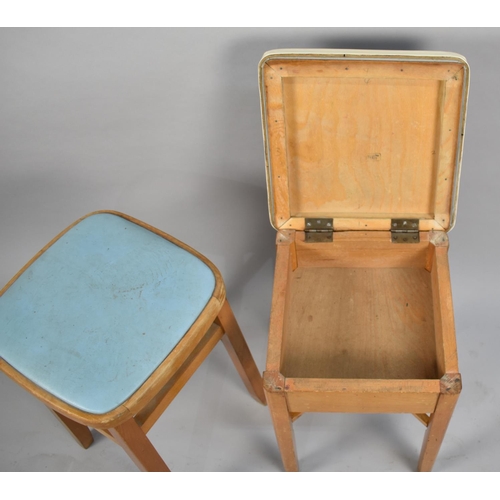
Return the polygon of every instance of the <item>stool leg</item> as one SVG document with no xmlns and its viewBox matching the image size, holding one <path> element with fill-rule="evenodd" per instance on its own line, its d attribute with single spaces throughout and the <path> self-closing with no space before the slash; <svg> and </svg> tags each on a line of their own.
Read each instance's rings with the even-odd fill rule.
<svg viewBox="0 0 500 500">
<path fill-rule="evenodd" d="M 274 392 L 270 392 L 266 390 L 266 396 L 272 419 L 275 432 L 285 471 L 290 472 L 298 472 L 299 468 L 296 452 L 294 433 L 291 417 L 287 405 L 284 393 Z"/>
<path fill-rule="evenodd" d="M 249 349 L 229 304 L 226 300 L 218 315 L 217 321 L 222 327 L 225 333 L 221 339 L 247 389 L 253 398 L 265 405 L 266 401 L 263 388 L 263 383 L 262 378 Z"/>
<path fill-rule="evenodd" d="M 87 426 L 74 421 L 67 417 L 49 408 L 49 409 L 53 414 L 66 428 L 75 440 L 85 449 L 86 449 L 92 444 L 94 439 L 90 430 Z"/>
<path fill-rule="evenodd" d="M 418 471 L 423 472 L 430 472 L 433 466 L 445 435 L 449 423 L 459 396 L 459 394 L 441 394 L 438 399 L 435 411 L 431 416 L 427 430 L 425 434 L 419 461 L 418 466 Z"/>
<path fill-rule="evenodd" d="M 125 451 L 138 467 L 141 471 L 156 472 L 171 472 L 141 428 L 132 417 L 131 419 L 114 428 L 110 428 L 109 431 L 116 441 Z"/>
</svg>

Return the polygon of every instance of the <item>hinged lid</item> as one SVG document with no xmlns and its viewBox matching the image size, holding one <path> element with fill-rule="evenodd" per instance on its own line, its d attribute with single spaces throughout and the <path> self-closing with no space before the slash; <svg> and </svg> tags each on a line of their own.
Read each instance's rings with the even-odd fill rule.
<svg viewBox="0 0 500 500">
<path fill-rule="evenodd" d="M 305 218 L 335 218 L 335 230 L 391 230 L 391 219 L 419 219 L 421 230 L 450 230 L 455 221 L 469 79 L 469 68 L 465 59 L 455 53 L 340 50 L 280 50 L 266 53 L 260 63 L 259 71 L 270 215 L 272 225 L 277 229 L 305 229 Z"/>
</svg>

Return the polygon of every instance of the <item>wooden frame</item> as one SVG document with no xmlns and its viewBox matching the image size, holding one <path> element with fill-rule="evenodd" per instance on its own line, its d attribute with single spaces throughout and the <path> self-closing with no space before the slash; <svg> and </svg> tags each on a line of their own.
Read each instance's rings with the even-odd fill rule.
<svg viewBox="0 0 500 500">
<path fill-rule="evenodd" d="M 423 52 L 312 50 L 292 51 L 271 51 L 265 54 L 259 67 L 269 204 L 271 224 L 277 229 L 304 230 L 304 217 L 334 217 L 338 230 L 389 230 L 391 217 L 421 219 L 421 230 L 450 230 L 455 222 L 469 80 L 469 68 L 464 58 L 458 54 Z M 356 97 L 367 93 L 366 101 L 356 103 Z M 380 113 L 387 113 L 387 120 L 380 120 Z M 333 108 L 322 105 L 332 99 Z M 316 137 L 320 132 L 328 138 L 320 140 Z M 430 121 L 427 115 L 430 111 L 434 114 Z M 390 151 L 395 146 L 401 152 Z M 393 146 L 390 138 L 397 137 Z M 402 161 L 406 170 L 399 169 Z M 395 196 L 386 197 L 391 190 Z M 314 112 L 316 122 L 310 119 Z"/>
<path fill-rule="evenodd" d="M 292 421 L 305 412 L 406 413 L 413 413 L 428 428 L 419 464 L 419 471 L 431 470 L 461 388 L 461 378 L 458 367 L 447 253 L 448 241 L 444 233 L 421 233 L 419 245 L 394 245 L 388 232 L 348 232 L 335 234 L 333 243 L 304 243 L 304 232 L 280 231 L 277 237 L 277 254 L 268 350 L 264 386 L 285 468 L 290 471 L 299 470 L 293 437 Z M 376 272 L 378 276 L 397 274 L 398 279 L 406 274 L 411 278 L 424 274 L 424 284 L 414 292 L 415 283 L 403 283 L 391 297 L 389 286 L 395 285 L 391 279 L 380 291 L 380 297 L 387 301 L 387 309 L 377 305 L 379 326 L 368 308 L 357 307 L 348 314 L 354 296 L 364 293 L 357 281 L 344 280 L 338 286 L 342 287 L 341 298 L 334 296 L 334 279 L 330 291 L 319 285 L 316 292 L 308 286 L 305 271 L 325 275 L 329 269 L 343 273 Z M 333 313 L 339 321 L 339 328 L 325 328 L 325 321 L 331 324 L 331 308 L 311 307 L 311 303 L 325 295 L 333 308 L 336 301 L 341 304 Z M 349 343 L 341 343 L 344 328 L 352 336 Z M 342 323 L 353 319 L 353 314 L 358 318 L 357 325 Z M 377 342 L 367 344 L 370 336 L 376 337 Z M 392 313 L 391 308 L 399 308 L 400 313 Z M 424 308 L 427 304 L 433 304 L 429 311 Z M 366 328 L 367 337 L 359 329 Z M 308 331 L 305 325 L 308 321 L 311 326 Z"/>
<path fill-rule="evenodd" d="M 121 446 L 139 468 L 144 471 L 169 471 L 168 467 L 145 435 L 218 342 L 222 341 L 245 385 L 253 398 L 265 405 L 265 398 L 262 385 L 262 378 L 259 372 L 226 298 L 224 283 L 222 277 L 216 267 L 202 255 L 173 237 L 137 219 L 115 211 L 96 211 L 78 220 L 63 231 L 31 259 L 6 285 L 0 292 L 0 297 L 28 267 L 70 229 L 85 218 L 98 213 L 109 213 L 122 217 L 159 235 L 194 255 L 205 263 L 213 272 L 216 282 L 213 294 L 203 311 L 179 343 L 137 391 L 121 405 L 109 412 L 97 415 L 80 410 L 55 397 L 29 380 L 4 360 L 0 358 L 0 370 L 49 407 L 83 448 L 88 448 L 93 440 L 89 427 L 93 428 Z"/>
<path fill-rule="evenodd" d="M 298 471 L 292 423 L 305 412 L 412 413 L 427 428 L 417 470 L 431 471 L 461 389 L 461 378 L 458 367 L 449 269 L 447 233 L 455 223 L 469 81 L 469 66 L 459 53 L 294 49 L 267 52 L 261 60 L 259 72 L 270 220 L 277 231 L 277 253 L 264 386 L 285 470 Z M 419 243 L 393 244 L 391 234 L 393 219 L 418 219 Z M 321 243 L 306 241 L 306 218 L 333 218 L 333 237 Z"/>
</svg>

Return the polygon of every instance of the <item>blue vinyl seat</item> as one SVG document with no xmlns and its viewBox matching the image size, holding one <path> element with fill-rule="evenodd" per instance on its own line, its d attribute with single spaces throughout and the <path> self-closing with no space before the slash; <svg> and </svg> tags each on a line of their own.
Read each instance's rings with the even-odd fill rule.
<svg viewBox="0 0 500 500">
<path fill-rule="evenodd" d="M 142 470 L 169 470 L 144 435 L 159 415 L 153 407 L 161 399 L 168 404 L 184 382 L 189 364 L 198 366 L 211 349 L 202 355 L 195 355 L 198 344 L 222 339 L 252 395 L 264 403 L 261 378 L 227 303 L 222 279 L 216 268 L 201 255 L 169 236 L 125 215 L 112 212 L 99 212 L 80 219 L 36 256 L 4 289 L 0 299 L 0 368 L 51 407 L 84 446 L 91 442 L 87 425 L 118 441 Z M 151 457 L 143 457 L 133 441 L 139 440 L 144 448 L 144 438 L 151 448 L 148 453 L 156 456 L 150 465 Z M 134 439 L 126 438 L 133 428 Z M 125 433 L 122 428 L 125 423 L 129 429 Z"/>
</svg>

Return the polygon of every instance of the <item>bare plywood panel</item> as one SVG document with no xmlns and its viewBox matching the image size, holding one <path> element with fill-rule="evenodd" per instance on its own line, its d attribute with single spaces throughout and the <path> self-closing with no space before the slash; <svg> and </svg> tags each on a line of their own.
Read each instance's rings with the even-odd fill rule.
<svg viewBox="0 0 500 500">
<path fill-rule="evenodd" d="M 285 116 L 291 215 L 298 216 L 310 213 L 352 214 L 357 213 L 389 213 L 393 214 L 410 213 L 426 214 L 434 212 L 434 179 L 436 175 L 436 154 L 439 138 L 439 113 L 443 84 L 437 80 L 366 78 L 301 78 L 283 78 L 283 92 Z"/>
<path fill-rule="evenodd" d="M 435 343 L 431 283 L 430 275 L 425 269 L 413 268 L 378 268 L 300 267 L 292 274 L 285 326 L 282 366 L 281 371 L 285 377 L 306 378 L 426 379 L 438 378 Z"/>
</svg>

